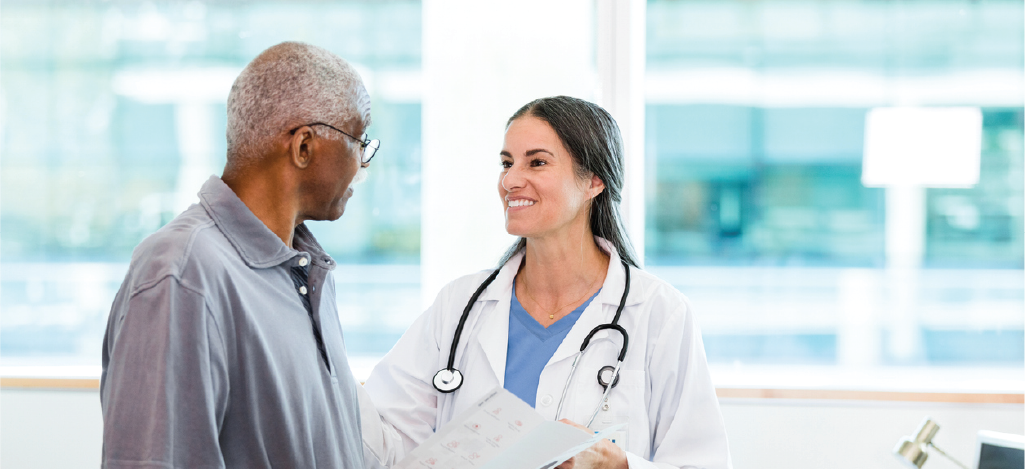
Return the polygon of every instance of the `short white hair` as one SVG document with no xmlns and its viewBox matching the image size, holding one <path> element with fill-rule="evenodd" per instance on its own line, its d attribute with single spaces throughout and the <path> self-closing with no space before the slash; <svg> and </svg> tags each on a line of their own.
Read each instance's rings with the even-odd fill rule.
<svg viewBox="0 0 1025 469">
<path fill-rule="evenodd" d="M 363 119 L 362 112 L 369 112 L 369 97 L 359 75 L 351 65 L 336 55 L 320 47 L 298 42 L 284 42 L 265 50 L 246 66 L 234 82 L 227 101 L 227 155 L 229 165 L 243 166 L 261 154 L 260 149 L 268 144 L 277 135 L 292 128 L 316 122 L 322 122 L 338 127 L 355 119 Z M 337 132 L 315 126 L 314 131 L 325 138 L 338 139 L 344 137 Z"/>
</svg>

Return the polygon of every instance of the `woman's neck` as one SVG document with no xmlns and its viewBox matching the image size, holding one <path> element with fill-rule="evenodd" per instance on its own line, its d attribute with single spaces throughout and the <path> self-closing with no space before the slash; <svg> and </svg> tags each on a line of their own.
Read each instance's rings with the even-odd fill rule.
<svg viewBox="0 0 1025 469">
<path fill-rule="evenodd" d="M 535 319 L 547 327 L 570 312 L 600 288 L 607 272 L 610 258 L 596 244 L 590 230 L 586 227 L 578 233 L 559 237 L 532 238 L 527 240 L 524 259 L 517 277 L 517 296 Z"/>
</svg>

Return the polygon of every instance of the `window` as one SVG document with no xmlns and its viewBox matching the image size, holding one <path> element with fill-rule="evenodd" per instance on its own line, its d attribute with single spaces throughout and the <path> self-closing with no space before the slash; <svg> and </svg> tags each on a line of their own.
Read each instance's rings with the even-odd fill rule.
<svg viewBox="0 0 1025 469">
<path fill-rule="evenodd" d="M 349 60 L 360 71 L 372 96 L 374 121 L 369 133 L 383 141 L 383 149 L 374 162 L 369 181 L 360 187 L 341 222 L 310 224 L 317 237 L 337 261 L 338 296 L 346 326 L 350 355 L 383 355 L 419 309 L 420 171 L 420 127 L 421 11 L 419 1 L 296 4 L 291 2 L 209 3 L 193 2 L 97 3 L 60 2 L 4 4 L 0 58 L 3 125 L 0 135 L 0 286 L 0 350 L 6 366 L 85 366 L 85 375 L 96 375 L 109 308 L 136 245 L 196 200 L 196 192 L 210 174 L 220 174 L 225 160 L 225 103 L 233 78 L 259 51 L 284 40 L 299 40 L 322 46 Z"/>
<path fill-rule="evenodd" d="M 1025 47 L 1022 2 L 779 2 L 649 0 L 646 7 L 643 133 L 628 132 L 627 141 L 644 136 L 644 185 L 626 192 L 644 194 L 645 267 L 683 291 L 694 302 L 716 384 L 765 384 L 785 370 L 785 382 L 822 386 L 822 375 L 903 376 L 910 368 L 934 376 L 1012 377 L 1019 393 L 1025 356 L 1025 131 Z M 260 51 L 283 40 L 301 40 L 325 47 L 357 65 L 373 98 L 373 136 L 383 142 L 368 182 L 359 188 L 341 221 L 310 226 L 337 261 L 338 300 L 352 366 L 361 377 L 392 346 L 444 282 L 492 264 L 511 240 L 502 232 L 493 181 L 504 119 L 528 100 L 557 93 L 613 102 L 605 82 L 619 83 L 623 49 L 607 38 L 623 33 L 610 2 L 554 2 L 538 12 L 503 3 L 454 11 L 414 1 L 301 3 L 270 1 L 244 3 L 159 1 L 139 4 L 58 2 L 5 4 L 0 25 L 0 347 L 4 366 L 87 366 L 95 376 L 108 311 L 135 245 L 191 204 L 201 183 L 224 166 L 225 99 L 234 76 Z M 867 114 L 891 106 L 979 108 L 983 119 L 979 182 L 967 188 L 917 187 L 905 192 L 861 183 Z M 514 41 L 484 34 L 513 23 L 532 25 Z M 897 228 L 896 203 L 911 204 L 914 229 Z M 921 246 L 920 254 L 896 259 L 891 251 L 896 239 Z"/>
<path fill-rule="evenodd" d="M 649 269 L 673 283 L 697 304 L 708 356 L 719 378 L 752 374 L 751 366 L 818 365 L 883 369 L 888 366 L 979 367 L 1020 370 L 1025 358 L 1023 247 L 1023 31 L 1021 2 L 952 3 L 946 2 L 683 2 L 658 0 L 648 2 L 646 86 L 646 256 Z M 924 220 L 920 234 L 888 230 L 887 210 L 896 195 L 893 189 L 864 187 L 861 178 L 866 116 L 871 109 L 896 106 L 969 106 L 981 108 L 983 137 L 980 181 L 970 188 L 920 188 L 925 200 L 913 215 Z M 887 247 L 896 237 L 924 244 L 924 251 L 903 268 Z"/>
</svg>

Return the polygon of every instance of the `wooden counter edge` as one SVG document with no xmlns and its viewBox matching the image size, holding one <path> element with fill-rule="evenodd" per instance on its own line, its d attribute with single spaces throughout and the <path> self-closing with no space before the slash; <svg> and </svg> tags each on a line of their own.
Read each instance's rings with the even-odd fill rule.
<svg viewBox="0 0 1025 469">
<path fill-rule="evenodd" d="M 716 388 L 716 393 L 719 398 L 758 399 L 838 400 L 898 402 L 962 403 L 979 404 L 1025 404 L 1025 394 L 1017 393 L 980 393 L 934 392 L 880 391 L 852 390 L 803 389 L 743 388 L 722 388 Z"/>
<path fill-rule="evenodd" d="M 90 390 L 99 389 L 99 379 L 93 378 L 32 378 L 10 377 L 4 377 L 0 379 L 0 388 L 7 389 L 49 389 L 72 390 Z"/>
<path fill-rule="evenodd" d="M 740 399 L 841 400 L 900 402 L 966 403 L 973 404 L 1025 404 L 1025 394 L 1015 393 L 976 393 L 930 392 L 876 391 L 852 390 L 796 389 L 751 388 L 735 388 L 722 387 L 715 389 L 718 398 Z M 9 389 L 95 390 L 99 388 L 99 380 L 94 378 L 28 378 L 6 377 L 0 379 L 0 388 Z"/>
</svg>

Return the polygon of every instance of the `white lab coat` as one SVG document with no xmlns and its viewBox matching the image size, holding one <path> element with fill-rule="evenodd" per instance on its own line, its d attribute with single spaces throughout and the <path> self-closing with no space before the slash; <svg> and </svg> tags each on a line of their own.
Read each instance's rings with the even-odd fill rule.
<svg viewBox="0 0 1025 469">
<path fill-rule="evenodd" d="M 687 298 L 669 284 L 642 270 L 631 269 L 631 286 L 620 321 L 630 336 L 619 383 L 610 393 L 608 411 L 600 411 L 591 428 L 595 430 L 626 422 L 625 447 L 630 468 L 693 468 L 726 469 L 732 467 L 724 425 L 706 361 L 702 340 Z M 429 309 L 419 317 L 373 371 L 360 393 L 361 417 L 367 467 L 386 467 L 394 464 L 491 389 L 504 384 L 512 284 L 524 254 L 513 256 L 471 309 L 456 353 L 455 366 L 465 377 L 461 388 L 449 394 L 438 392 L 431 383 L 436 372 L 447 365 L 452 338 L 462 312 L 470 297 L 490 272 L 486 271 L 462 277 L 445 286 Z M 536 410 L 547 419 L 553 420 L 575 354 L 592 327 L 612 321 L 624 290 L 624 269 L 615 250 L 602 238 L 595 239 L 611 257 L 607 276 L 599 295 L 590 303 L 542 371 L 536 397 Z M 567 396 L 562 417 L 585 425 L 603 392 L 596 379 L 599 368 L 615 364 L 623 340 L 617 331 L 603 330 L 595 334 L 580 362 Z"/>
</svg>

